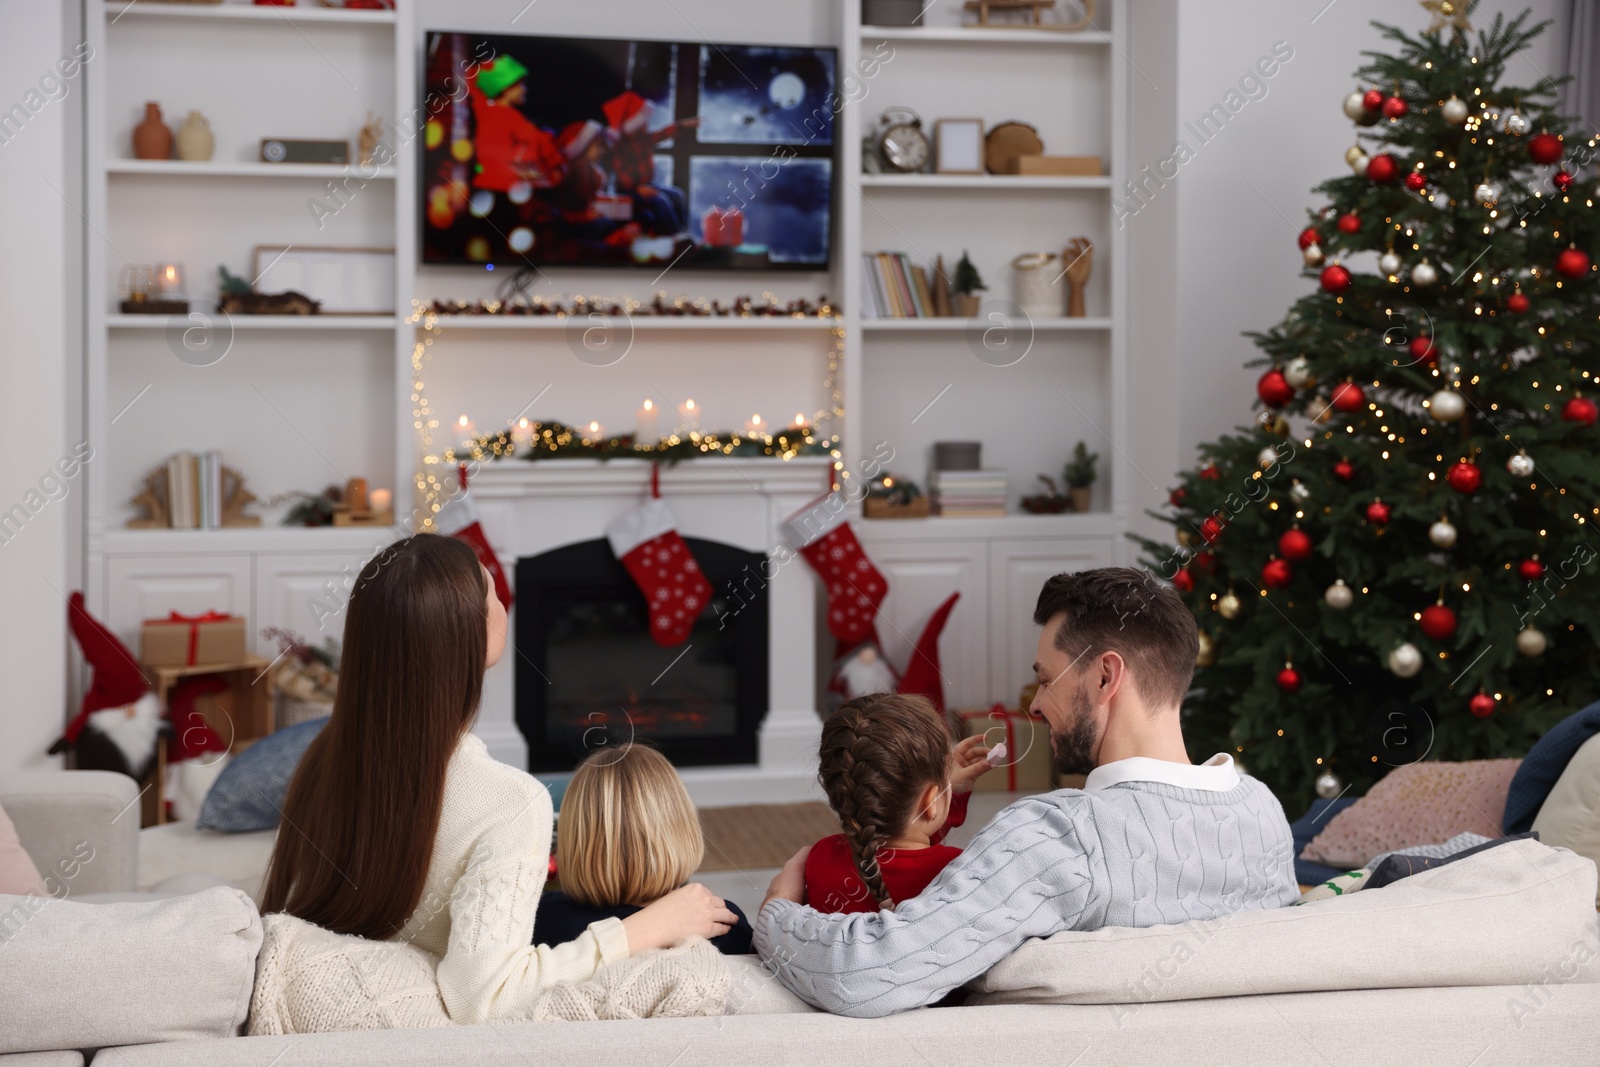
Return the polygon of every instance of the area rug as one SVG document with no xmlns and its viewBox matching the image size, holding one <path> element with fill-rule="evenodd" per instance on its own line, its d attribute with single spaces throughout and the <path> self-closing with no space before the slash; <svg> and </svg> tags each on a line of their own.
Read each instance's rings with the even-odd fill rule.
<svg viewBox="0 0 1600 1067">
<path fill-rule="evenodd" d="M 840 830 L 837 820 L 828 806 L 818 801 L 786 804 L 748 805 L 699 809 L 707 849 L 700 871 L 718 871 L 780 867 L 800 849 Z"/>
</svg>

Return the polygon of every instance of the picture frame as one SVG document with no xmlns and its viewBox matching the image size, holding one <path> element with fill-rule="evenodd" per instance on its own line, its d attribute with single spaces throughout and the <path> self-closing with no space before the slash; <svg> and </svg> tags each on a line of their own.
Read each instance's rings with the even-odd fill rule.
<svg viewBox="0 0 1600 1067">
<path fill-rule="evenodd" d="M 985 173 L 984 158 L 984 121 L 978 118 L 947 118 L 937 120 L 935 124 L 935 172 L 943 174 L 961 174 L 980 175 Z"/>
<path fill-rule="evenodd" d="M 256 291 L 266 293 L 294 290 L 322 303 L 320 314 L 363 315 L 395 314 L 395 249 L 378 247 L 283 246 L 259 245 L 254 248 L 253 267 Z"/>
</svg>

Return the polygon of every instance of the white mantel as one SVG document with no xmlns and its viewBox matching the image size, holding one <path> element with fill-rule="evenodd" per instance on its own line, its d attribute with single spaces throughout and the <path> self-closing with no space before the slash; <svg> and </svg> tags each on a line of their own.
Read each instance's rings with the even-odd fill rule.
<svg viewBox="0 0 1600 1067">
<path fill-rule="evenodd" d="M 821 797 L 815 780 L 817 748 L 820 736 L 816 580 L 798 556 L 773 572 L 766 592 L 770 611 L 769 711 L 759 731 L 759 764 L 682 769 L 681 774 L 696 802 L 703 805 L 764 801 L 772 802 Z M 603 536 L 608 524 L 649 497 L 650 463 L 640 460 L 568 460 L 537 462 L 506 460 L 483 464 L 472 478 L 471 491 L 485 533 L 511 579 L 517 559 Z M 824 492 L 832 460 L 822 456 L 791 460 L 708 457 L 661 468 L 660 487 L 683 536 L 714 540 L 772 557 L 781 545 L 779 523 Z M 526 745 L 513 720 L 514 646 L 508 651 L 486 677 L 477 731 L 496 758 L 518 767 L 527 767 Z M 514 618 L 508 636 L 515 642 Z"/>
</svg>

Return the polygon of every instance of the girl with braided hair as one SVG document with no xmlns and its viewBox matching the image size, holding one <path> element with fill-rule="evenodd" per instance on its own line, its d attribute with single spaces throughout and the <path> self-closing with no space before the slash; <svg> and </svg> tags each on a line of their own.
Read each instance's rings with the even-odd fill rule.
<svg viewBox="0 0 1600 1067">
<path fill-rule="evenodd" d="M 806 900 L 817 910 L 837 913 L 874 912 L 919 894 L 961 850 L 941 844 L 949 830 L 964 823 L 973 782 L 989 768 L 982 736 L 969 737 L 952 747 L 952 736 L 943 718 L 925 697 L 884 693 L 849 700 L 826 720 L 819 749 L 819 779 L 844 832 L 825 838 L 812 847 L 805 863 Z"/>
</svg>

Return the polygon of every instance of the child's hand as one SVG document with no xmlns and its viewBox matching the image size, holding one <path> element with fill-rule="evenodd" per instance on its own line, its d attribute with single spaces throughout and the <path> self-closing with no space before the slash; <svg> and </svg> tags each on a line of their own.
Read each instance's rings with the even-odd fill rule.
<svg viewBox="0 0 1600 1067">
<path fill-rule="evenodd" d="M 694 935 L 710 939 L 727 932 L 737 923 L 737 916 L 727 908 L 722 898 L 716 896 L 700 883 L 691 883 L 671 892 L 622 921 L 627 936 L 630 955 L 644 950 L 671 947 Z"/>
<path fill-rule="evenodd" d="M 953 793 L 970 793 L 977 779 L 992 768 L 986 759 L 989 750 L 982 735 L 975 735 L 964 739 L 955 746 L 953 761 L 954 767 L 951 779 Z"/>
</svg>

